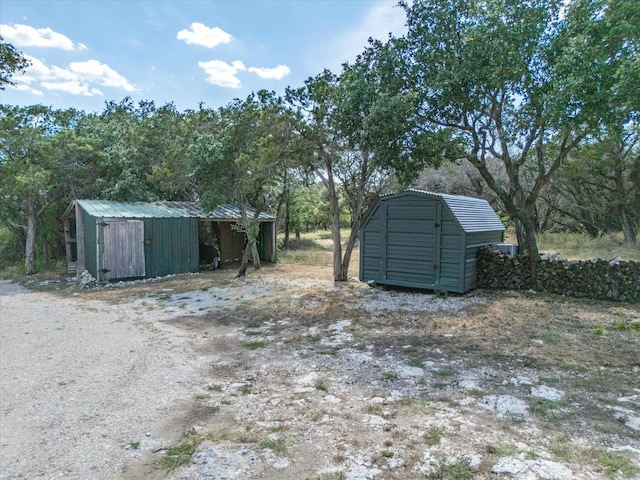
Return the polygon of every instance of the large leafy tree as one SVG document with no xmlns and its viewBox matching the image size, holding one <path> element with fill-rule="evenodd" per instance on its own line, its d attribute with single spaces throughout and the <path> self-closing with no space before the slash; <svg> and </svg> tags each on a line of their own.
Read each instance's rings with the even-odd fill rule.
<svg viewBox="0 0 640 480">
<path fill-rule="evenodd" d="M 5 90 L 7 85 L 15 85 L 15 83 L 12 79 L 12 76 L 17 72 L 23 72 L 32 64 L 21 52 L 17 51 L 13 45 L 9 43 L 3 42 L 3 39 L 0 35 L 0 90 Z"/>
<path fill-rule="evenodd" d="M 244 250 L 238 276 L 244 276 L 251 256 L 255 268 L 261 268 L 257 246 L 260 224 L 259 215 L 271 207 L 269 195 L 289 160 L 289 147 L 292 140 L 292 118 L 284 107 L 283 101 L 272 92 L 262 90 L 243 100 L 236 100 L 218 111 L 217 128 L 213 131 L 201 133 L 191 145 L 189 151 L 194 176 L 199 177 L 203 187 L 202 201 L 206 209 L 226 201 L 237 201 L 242 215 L 239 227 L 247 236 L 247 244 Z M 248 214 L 247 207 L 252 207 L 253 215 Z"/>
<path fill-rule="evenodd" d="M 573 150 L 607 119 L 611 91 L 618 75 L 633 75 L 626 61 L 619 65 L 607 61 L 615 58 L 591 47 L 600 40 L 586 30 L 584 26 L 610 18 L 610 12 L 629 1 L 580 0 L 568 3 L 554 0 L 490 0 L 483 2 L 468 0 L 417 0 L 410 4 L 402 3 L 407 14 L 408 32 L 405 37 L 391 41 L 407 68 L 407 86 L 420 96 L 419 114 L 425 128 L 435 131 L 452 130 L 465 147 L 464 157 L 476 168 L 500 200 L 516 227 L 519 245 L 531 255 L 531 283 L 536 284 L 536 259 L 538 252 L 536 237 L 536 203 L 541 193 Z M 501 161 L 508 183 L 502 184 L 488 166 L 495 158 Z M 611 53 L 620 51 L 628 35 L 612 38 Z M 577 32 L 582 30 L 583 36 L 577 39 Z"/>
<path fill-rule="evenodd" d="M 64 172 L 66 168 L 61 141 L 62 135 L 74 127 L 77 111 L 55 111 L 48 107 L 41 106 L 21 107 L 2 105 L 0 109 L 0 209 L 2 223 L 20 234 L 24 239 L 25 272 L 33 275 L 36 271 L 35 260 L 36 228 L 44 213 L 51 205 L 62 201 Z"/>
<path fill-rule="evenodd" d="M 339 77 L 328 71 L 307 80 L 304 87 L 288 90 L 287 97 L 300 119 L 300 145 L 305 154 L 299 156 L 304 167 L 313 171 L 326 187 L 330 204 L 333 247 L 333 272 L 335 281 L 346 281 L 352 253 L 357 240 L 364 213 L 377 194 L 389 188 L 394 181 L 407 184 L 425 165 L 436 163 L 454 151 L 456 144 L 452 142 L 447 131 L 434 132 L 422 129 L 416 122 L 417 96 L 412 92 L 402 88 L 402 74 L 396 70 L 398 63 L 395 51 L 378 42 L 374 42 L 353 64 L 345 64 Z M 341 209 L 341 199 L 346 200 L 349 210 L 350 233 L 343 249 L 340 229 L 344 221 Z"/>
</svg>

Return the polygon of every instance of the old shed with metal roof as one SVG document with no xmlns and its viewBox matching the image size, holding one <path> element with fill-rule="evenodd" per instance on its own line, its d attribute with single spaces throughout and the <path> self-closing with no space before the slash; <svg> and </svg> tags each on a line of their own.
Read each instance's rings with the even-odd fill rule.
<svg viewBox="0 0 640 480">
<path fill-rule="evenodd" d="M 364 221 L 360 233 L 360 280 L 379 284 L 464 293 L 476 287 L 477 252 L 483 246 L 502 242 L 505 228 L 493 209 L 485 200 L 461 196 L 449 195 L 411 189 L 401 193 L 379 197 Z"/>
<path fill-rule="evenodd" d="M 199 272 L 202 259 L 214 257 L 229 263 L 239 258 L 245 243 L 245 235 L 233 227 L 240 220 L 239 209 L 232 205 L 224 205 L 210 213 L 205 213 L 198 204 L 191 202 L 119 202 L 100 200 L 74 200 L 63 216 L 69 270 L 79 272 L 86 270 L 99 281 L 120 279 L 153 277 L 174 274 Z M 258 217 L 261 223 L 261 258 L 275 262 L 275 217 L 265 213 Z M 248 213 L 251 217 L 255 213 L 250 209 Z"/>
</svg>

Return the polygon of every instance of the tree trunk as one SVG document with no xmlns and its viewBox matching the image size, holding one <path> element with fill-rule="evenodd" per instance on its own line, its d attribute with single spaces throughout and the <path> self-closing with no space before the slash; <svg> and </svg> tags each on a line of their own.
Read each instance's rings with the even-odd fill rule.
<svg viewBox="0 0 640 480">
<path fill-rule="evenodd" d="M 537 244 L 535 221 L 528 213 L 527 215 L 521 215 L 517 218 L 516 225 L 516 232 L 518 243 L 523 250 L 529 255 L 530 284 L 531 288 L 535 289 L 538 287 L 537 270 L 537 266 L 539 258 L 539 252 Z"/>
<path fill-rule="evenodd" d="M 261 269 L 261 264 L 259 254 L 257 247 L 257 242 L 258 241 L 254 240 L 251 243 L 251 253 L 253 260 L 253 265 L 255 270 Z"/>
<path fill-rule="evenodd" d="M 289 246 L 290 234 L 290 201 L 287 195 L 284 206 L 285 210 L 284 234 L 283 248 L 287 248 Z"/>
<path fill-rule="evenodd" d="M 28 275 L 32 275 L 36 273 L 35 268 L 35 247 L 36 225 L 36 209 L 32 202 L 29 202 L 28 209 L 28 213 L 27 234 L 25 248 L 25 273 Z"/>
<path fill-rule="evenodd" d="M 254 218 L 250 220 L 247 215 L 244 198 L 244 194 L 238 191 L 239 209 L 240 207 L 242 227 L 247 238 L 247 243 L 243 252 L 240 268 L 238 272 L 237 277 L 245 276 L 250 256 L 253 256 L 253 265 L 256 270 L 261 268 L 258 250 L 257 249 L 257 238 L 259 234 L 259 217 L 260 211 L 256 208 Z M 256 222 L 255 224 L 251 222 Z"/>
<path fill-rule="evenodd" d="M 249 261 L 249 258 L 251 254 L 251 247 L 250 242 L 247 242 L 247 243 L 243 251 L 240 268 L 237 274 L 237 277 L 243 277 L 245 276 Z"/>
<path fill-rule="evenodd" d="M 622 208 L 620 218 L 621 226 L 624 237 L 625 245 L 630 248 L 636 248 L 637 244 L 636 237 L 636 232 L 627 215 L 625 208 Z"/>
</svg>

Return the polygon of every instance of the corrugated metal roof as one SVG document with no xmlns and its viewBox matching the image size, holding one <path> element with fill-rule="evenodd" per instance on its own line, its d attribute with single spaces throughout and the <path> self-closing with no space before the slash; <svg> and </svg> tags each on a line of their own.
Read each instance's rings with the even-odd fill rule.
<svg viewBox="0 0 640 480">
<path fill-rule="evenodd" d="M 486 200 L 464 196 L 444 194 L 431 192 L 415 189 L 409 189 L 405 192 L 441 198 L 450 209 L 455 217 L 458 221 L 465 232 L 500 231 L 504 231 L 505 227 L 493 209 Z"/>
<path fill-rule="evenodd" d="M 209 213 L 205 213 L 198 203 L 190 202 L 119 202 L 104 200 L 75 200 L 86 212 L 95 217 L 120 218 L 188 218 L 194 217 L 221 220 L 239 220 L 241 216 L 239 207 L 231 204 L 222 204 Z M 276 220 L 275 216 L 262 212 L 258 218 L 263 220 Z M 254 209 L 247 207 L 247 213 L 249 217 L 253 217 L 255 213 Z"/>
<path fill-rule="evenodd" d="M 216 219 L 227 219 L 225 220 L 234 219 L 239 220 L 241 217 L 240 206 L 231 204 L 220 204 L 212 211 L 207 214 L 205 218 Z M 276 220 L 275 216 L 262 211 L 257 218 L 265 220 Z M 246 206 L 247 216 L 252 219 L 255 215 L 255 209 Z"/>
</svg>

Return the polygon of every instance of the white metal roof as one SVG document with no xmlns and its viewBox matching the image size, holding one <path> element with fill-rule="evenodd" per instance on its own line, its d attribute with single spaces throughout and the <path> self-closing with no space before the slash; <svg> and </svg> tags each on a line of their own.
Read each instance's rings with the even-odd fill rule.
<svg viewBox="0 0 640 480">
<path fill-rule="evenodd" d="M 120 218 L 192 218 L 192 217 L 217 220 L 241 220 L 240 209 L 237 205 L 223 204 L 216 207 L 213 211 L 205 213 L 199 204 L 192 202 L 119 202 L 104 200 L 76 200 L 77 204 L 93 217 Z M 275 221 L 276 217 L 265 212 L 260 212 L 258 218 L 264 221 Z M 247 206 L 247 215 L 252 219 L 255 214 L 255 210 Z"/>
</svg>

